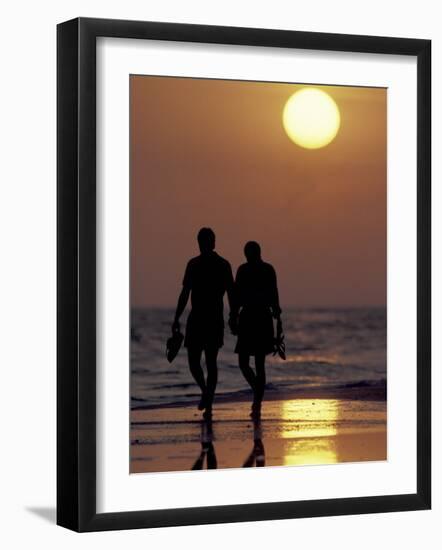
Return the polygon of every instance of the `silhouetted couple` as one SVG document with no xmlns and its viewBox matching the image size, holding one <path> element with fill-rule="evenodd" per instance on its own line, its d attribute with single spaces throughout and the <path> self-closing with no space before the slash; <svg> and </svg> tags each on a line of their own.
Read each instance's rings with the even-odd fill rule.
<svg viewBox="0 0 442 550">
<path fill-rule="evenodd" d="M 234 281 L 230 263 L 215 252 L 215 233 L 209 228 L 201 228 L 197 237 L 201 254 L 190 260 L 187 266 L 183 281 L 183 288 L 180 294 L 172 330 L 180 331 L 179 320 L 191 296 L 191 310 L 187 320 L 184 344 L 187 349 L 190 370 L 202 393 L 199 410 L 204 410 L 203 418 L 210 419 L 212 415 L 212 409 L 217 382 L 217 355 L 224 342 L 223 297 L 227 293 L 230 308 L 229 325 L 232 333 L 238 337 L 235 351 L 238 355 L 240 369 L 253 391 L 254 396 L 251 414 L 253 418 L 259 419 L 266 381 L 265 370 L 265 357 L 274 351 L 275 345 L 273 318 L 277 319 L 280 324 L 280 310 L 275 269 L 261 259 L 261 248 L 258 243 L 251 241 L 246 244 L 244 250 L 247 262 L 239 267 Z M 200 361 L 204 352 L 207 370 L 207 377 L 205 377 Z M 250 365 L 250 356 L 255 357 L 255 370 Z"/>
</svg>

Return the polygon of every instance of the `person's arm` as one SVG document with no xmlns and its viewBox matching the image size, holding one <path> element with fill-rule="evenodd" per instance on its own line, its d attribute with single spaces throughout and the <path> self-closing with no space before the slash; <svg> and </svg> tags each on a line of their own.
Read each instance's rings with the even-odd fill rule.
<svg viewBox="0 0 442 550">
<path fill-rule="evenodd" d="M 230 311 L 229 316 L 229 320 L 228 324 L 233 335 L 237 334 L 238 317 L 239 307 L 237 298 L 236 285 L 233 276 L 232 270 L 230 264 L 228 265 L 227 284 L 227 293 Z"/>
<path fill-rule="evenodd" d="M 185 287 L 184 286 L 179 296 L 176 310 L 174 320 L 172 327 L 172 330 L 180 330 L 180 325 L 179 320 L 186 307 L 190 294 L 190 289 Z"/>
<path fill-rule="evenodd" d="M 185 274 L 183 280 L 183 287 L 180 293 L 172 326 L 172 331 L 180 331 L 180 325 L 179 320 L 186 307 L 190 294 L 192 286 L 192 280 L 190 262 L 186 268 Z"/>
<path fill-rule="evenodd" d="M 277 284 L 277 278 L 276 273 L 273 267 L 271 269 L 272 288 L 271 293 L 271 307 L 274 319 L 279 319 L 281 314 L 281 310 L 279 300 L 279 296 Z"/>
<path fill-rule="evenodd" d="M 228 300 L 229 305 L 230 315 L 235 314 L 237 310 L 236 301 L 235 291 L 235 287 L 232 270 L 229 263 L 227 269 L 227 274 L 226 289 Z"/>
</svg>

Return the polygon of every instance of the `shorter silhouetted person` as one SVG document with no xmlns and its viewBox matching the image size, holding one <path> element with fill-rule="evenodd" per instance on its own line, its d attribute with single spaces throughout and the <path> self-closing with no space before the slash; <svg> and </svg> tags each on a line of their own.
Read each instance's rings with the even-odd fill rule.
<svg viewBox="0 0 442 550">
<path fill-rule="evenodd" d="M 185 271 L 182 290 L 179 297 L 172 329 L 173 333 L 180 330 L 179 320 L 185 308 L 190 295 L 191 299 L 191 310 L 187 319 L 184 344 L 187 349 L 189 366 L 191 372 L 202 393 L 198 409 L 205 410 L 203 417 L 210 418 L 212 414 L 212 408 L 217 382 L 217 355 L 224 342 L 224 327 L 223 304 L 224 295 L 227 291 L 231 311 L 233 306 L 233 277 L 230 263 L 215 252 L 215 234 L 211 228 L 202 228 L 199 232 L 197 238 L 200 250 L 200 255 L 190 260 Z M 207 373 L 206 380 L 201 364 L 201 358 L 204 351 Z"/>
<path fill-rule="evenodd" d="M 238 335 L 235 351 L 238 355 L 240 369 L 253 391 L 252 418 L 260 418 L 261 408 L 266 383 L 265 362 L 266 355 L 275 352 L 275 338 L 273 322 L 274 317 L 280 325 L 280 309 L 276 274 L 274 268 L 269 264 L 263 261 L 261 257 L 261 248 L 257 242 L 251 241 L 245 245 L 244 251 L 247 261 L 238 268 L 235 281 L 235 299 L 237 318 L 231 325 L 232 331 Z M 255 372 L 250 365 L 250 356 L 255 358 Z"/>
</svg>

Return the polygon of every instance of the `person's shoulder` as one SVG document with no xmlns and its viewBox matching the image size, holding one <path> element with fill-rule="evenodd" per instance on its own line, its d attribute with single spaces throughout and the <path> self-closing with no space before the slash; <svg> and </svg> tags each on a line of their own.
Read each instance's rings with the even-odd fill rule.
<svg viewBox="0 0 442 550">
<path fill-rule="evenodd" d="M 266 271 L 270 273 L 275 273 L 275 269 L 274 268 L 270 263 L 264 262 L 263 261 L 263 266 Z"/>
<path fill-rule="evenodd" d="M 231 266 L 230 262 L 218 254 L 216 254 L 217 260 L 218 262 L 226 268 L 231 268 Z"/>
<path fill-rule="evenodd" d="M 196 265 L 200 262 L 200 256 L 196 256 L 194 257 L 193 257 L 188 261 L 187 266 L 189 268 L 191 268 Z"/>
<path fill-rule="evenodd" d="M 244 274 L 247 270 L 248 269 L 248 265 L 247 263 L 243 263 L 242 265 L 241 263 L 237 269 L 237 275 L 240 274 Z"/>
</svg>

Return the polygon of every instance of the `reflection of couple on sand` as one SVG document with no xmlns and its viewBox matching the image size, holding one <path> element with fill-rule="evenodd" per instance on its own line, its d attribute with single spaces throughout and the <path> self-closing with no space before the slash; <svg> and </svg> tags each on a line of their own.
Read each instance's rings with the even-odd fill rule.
<svg viewBox="0 0 442 550">
<path fill-rule="evenodd" d="M 213 442 L 213 437 L 212 422 L 208 420 L 201 422 L 201 450 L 199 455 L 191 469 L 194 470 L 202 470 L 206 462 L 206 469 L 216 469 L 218 465 Z M 262 439 L 262 434 L 261 423 L 259 419 L 255 419 L 253 423 L 254 424 L 253 437 L 253 447 L 251 452 L 247 457 L 242 467 L 261 467 L 265 466 L 265 451 Z"/>
<path fill-rule="evenodd" d="M 240 369 L 253 391 L 252 419 L 260 417 L 265 385 L 265 356 L 275 351 L 276 345 L 282 345 L 281 310 L 279 304 L 276 276 L 274 268 L 262 260 L 260 247 L 258 243 L 251 241 L 246 244 L 244 250 L 247 261 L 239 267 L 234 281 L 230 263 L 215 252 L 215 233 L 209 228 L 202 228 L 198 234 L 198 242 L 201 254 L 189 261 L 185 273 L 172 328 L 173 333 L 179 333 L 180 327 L 179 320 L 186 307 L 189 297 L 191 298 L 191 310 L 187 320 L 184 343 L 188 353 L 189 368 L 202 393 L 198 409 L 206 411 L 202 414 L 206 420 L 212 418 L 212 408 L 217 382 L 217 355 L 224 342 L 223 296 L 227 293 L 230 308 L 229 325 L 232 333 L 238 337 L 235 351 L 238 355 Z M 207 373 L 206 379 L 201 364 L 201 358 L 204 350 Z M 275 340 L 273 318 L 277 320 L 278 334 Z M 250 356 L 255 357 L 255 370 L 250 365 Z"/>
</svg>

